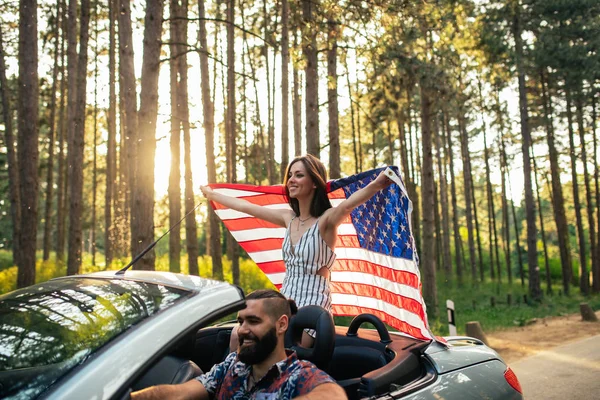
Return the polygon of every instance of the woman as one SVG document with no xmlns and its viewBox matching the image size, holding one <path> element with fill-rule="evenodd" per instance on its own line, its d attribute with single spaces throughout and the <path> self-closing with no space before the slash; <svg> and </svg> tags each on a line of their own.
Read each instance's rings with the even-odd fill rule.
<svg viewBox="0 0 600 400">
<path fill-rule="evenodd" d="M 357 191 L 333 209 L 326 192 L 326 170 L 322 162 L 310 154 L 293 159 L 287 168 L 284 182 L 285 190 L 291 210 L 272 209 L 255 205 L 244 200 L 217 193 L 207 186 L 202 186 L 201 190 L 206 198 L 238 211 L 286 228 L 282 249 L 286 272 L 281 291 L 285 296 L 294 300 L 298 307 L 317 304 L 331 312 L 331 296 L 329 284 L 330 270 L 336 258 L 334 251 L 336 244 L 338 227 L 354 208 L 365 202 L 378 192 L 392 183 L 383 172 L 374 180 L 365 187 Z M 305 333 L 301 344 L 309 348 L 312 343 L 312 338 Z"/>
</svg>

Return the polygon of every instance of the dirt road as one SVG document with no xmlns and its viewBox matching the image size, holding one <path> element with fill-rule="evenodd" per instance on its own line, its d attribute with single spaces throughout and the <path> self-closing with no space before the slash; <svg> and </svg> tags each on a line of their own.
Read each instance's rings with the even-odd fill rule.
<svg viewBox="0 0 600 400">
<path fill-rule="evenodd" d="M 579 313 L 566 316 L 542 318 L 527 326 L 492 332 L 485 332 L 490 346 L 496 350 L 508 364 L 549 349 L 591 336 L 600 335 L 600 322 L 583 322 Z M 600 318 L 600 310 L 595 314 Z"/>
</svg>

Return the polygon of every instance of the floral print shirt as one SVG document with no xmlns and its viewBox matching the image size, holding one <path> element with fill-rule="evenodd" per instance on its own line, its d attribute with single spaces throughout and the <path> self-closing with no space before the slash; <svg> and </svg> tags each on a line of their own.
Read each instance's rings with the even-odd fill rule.
<svg viewBox="0 0 600 400">
<path fill-rule="evenodd" d="M 268 400 L 282 399 L 286 400 L 308 393 L 320 384 L 331 382 L 335 382 L 329 375 L 310 362 L 299 360 L 295 352 L 286 350 L 288 357 L 273 365 L 267 373 L 259 381 L 252 385 L 249 380 L 251 376 L 252 367 L 239 361 L 235 352 L 228 355 L 223 362 L 214 366 L 209 372 L 198 377 L 196 379 L 201 382 L 208 392 L 211 399 L 223 400 L 228 399 L 240 400 L 244 399 Z"/>
</svg>

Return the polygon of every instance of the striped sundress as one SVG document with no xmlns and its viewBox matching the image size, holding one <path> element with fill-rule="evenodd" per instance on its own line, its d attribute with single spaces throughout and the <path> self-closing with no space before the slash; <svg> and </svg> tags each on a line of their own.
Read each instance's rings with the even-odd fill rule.
<svg viewBox="0 0 600 400">
<path fill-rule="evenodd" d="M 287 228 L 284 238 L 282 249 L 286 272 L 282 286 L 281 293 L 295 301 L 298 307 L 310 305 L 318 305 L 330 312 L 332 303 L 329 279 L 317 274 L 322 267 L 331 268 L 336 258 L 334 251 L 329 247 L 321 235 L 318 226 L 318 220 L 300 237 L 296 245 L 292 245 L 290 231 L 294 217 Z"/>
</svg>

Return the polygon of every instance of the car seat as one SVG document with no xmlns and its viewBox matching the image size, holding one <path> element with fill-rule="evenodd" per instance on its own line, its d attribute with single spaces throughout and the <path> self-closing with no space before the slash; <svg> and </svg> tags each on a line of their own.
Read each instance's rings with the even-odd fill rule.
<svg viewBox="0 0 600 400">
<path fill-rule="evenodd" d="M 330 361 L 334 350 L 335 336 L 335 327 L 331 314 L 322 307 L 314 305 L 299 308 L 297 314 L 291 318 L 285 339 L 286 347 L 296 351 L 298 358 L 312 362 L 320 369 L 325 369 Z M 312 348 L 306 348 L 299 345 L 304 329 L 314 329 L 316 332 L 315 340 Z"/>
</svg>

